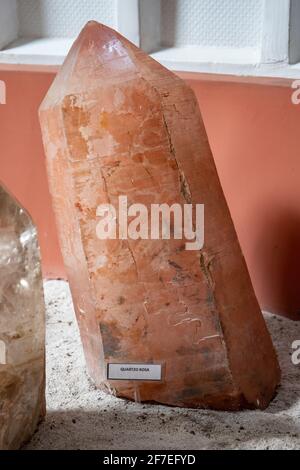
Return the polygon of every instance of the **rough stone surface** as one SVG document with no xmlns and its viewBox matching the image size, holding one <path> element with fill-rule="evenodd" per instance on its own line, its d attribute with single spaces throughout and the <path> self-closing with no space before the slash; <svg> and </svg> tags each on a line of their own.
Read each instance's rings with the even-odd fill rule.
<svg viewBox="0 0 300 470">
<path fill-rule="evenodd" d="M 40 109 L 40 117 L 47 160 L 49 180 L 64 259 L 67 270 L 89 371 L 98 386 L 107 386 L 110 391 L 122 397 L 181 406 L 208 407 L 219 409 L 238 409 L 242 407 L 266 407 L 274 394 L 280 374 L 275 353 L 255 296 L 219 180 L 196 99 L 191 89 L 181 80 L 114 31 L 94 22 L 89 22 L 76 41 Z M 109 202 L 117 208 L 120 195 L 126 195 L 129 203 L 205 204 L 205 245 L 201 251 L 186 251 L 182 240 L 99 240 L 96 234 L 97 206 Z M 106 381 L 106 362 L 127 363 L 163 363 L 165 374 L 162 383 L 118 381 Z"/>
<path fill-rule="evenodd" d="M 44 330 L 45 312 L 39 251 L 36 230 L 29 216 L 4 189 L 0 187 L 0 449 L 5 450 L 18 448 L 31 437 L 45 412 L 45 335 Z"/>
</svg>

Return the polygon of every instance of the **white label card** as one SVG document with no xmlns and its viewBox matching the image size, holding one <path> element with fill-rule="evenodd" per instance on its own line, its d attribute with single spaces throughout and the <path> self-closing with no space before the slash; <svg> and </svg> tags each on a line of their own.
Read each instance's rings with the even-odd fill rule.
<svg viewBox="0 0 300 470">
<path fill-rule="evenodd" d="M 107 363 L 107 380 L 133 380 L 156 381 L 161 381 L 162 377 L 162 367 L 160 364 L 156 364 L 116 363 Z"/>
</svg>

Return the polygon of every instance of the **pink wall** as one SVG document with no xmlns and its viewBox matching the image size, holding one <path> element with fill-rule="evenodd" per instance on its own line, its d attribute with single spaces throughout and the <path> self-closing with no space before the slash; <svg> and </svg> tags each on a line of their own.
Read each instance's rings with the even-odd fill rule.
<svg viewBox="0 0 300 470">
<path fill-rule="evenodd" d="M 43 261 L 43 269 L 46 277 L 60 277 L 64 275 L 64 271 L 55 228 L 54 216 L 51 209 L 50 196 L 48 190 L 43 150 L 37 112 L 39 105 L 43 98 L 53 79 L 54 75 L 45 73 L 15 72 L 0 72 L 0 79 L 5 81 L 7 90 L 6 105 L 0 105 L 0 179 L 30 213 L 38 227 Z"/>
<path fill-rule="evenodd" d="M 248 265 L 256 293 L 263 308 L 300 318 L 300 161 L 299 148 L 300 106 L 292 105 L 290 87 L 245 84 L 216 81 L 190 80 L 199 100 L 220 177 Z M 7 104 L 0 106 L 0 178 L 30 212 L 38 226 L 42 253 L 44 274 L 48 277 L 62 277 L 64 273 L 47 186 L 43 152 L 37 115 L 37 109 L 53 78 L 54 73 L 24 72 L 0 71 L 0 79 L 5 81 L 7 86 Z"/>
<path fill-rule="evenodd" d="M 257 296 L 262 307 L 271 311 L 283 313 L 300 318 L 300 147 L 299 143 L 300 125 L 300 106 L 293 105 L 291 101 L 291 89 L 287 87 L 279 87 L 236 84 L 230 83 L 198 83 L 194 85 L 203 114 L 209 138 L 221 181 L 249 269 Z"/>
</svg>

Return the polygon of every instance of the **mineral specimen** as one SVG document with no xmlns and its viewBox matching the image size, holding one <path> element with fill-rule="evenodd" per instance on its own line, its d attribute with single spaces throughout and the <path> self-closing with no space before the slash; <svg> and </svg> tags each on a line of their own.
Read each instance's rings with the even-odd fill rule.
<svg viewBox="0 0 300 470">
<path fill-rule="evenodd" d="M 40 108 L 40 118 L 47 159 L 49 181 L 64 260 L 67 270 L 89 371 L 98 386 L 105 386 L 118 396 L 172 405 L 224 409 L 238 409 L 244 407 L 265 408 L 273 396 L 280 377 L 276 355 L 257 302 L 225 199 L 220 184 L 196 99 L 192 91 L 182 80 L 159 64 L 116 32 L 95 22 L 88 22 L 73 46 Z M 118 209 L 120 200 L 129 205 L 137 204 L 144 216 L 134 223 L 136 228 L 146 218 L 141 206 L 150 210 L 152 204 L 178 205 L 205 204 L 205 241 L 197 249 L 187 250 L 185 241 L 177 237 L 130 236 Z M 101 236 L 102 217 L 108 204 L 112 211 L 110 219 L 118 225 L 119 231 L 107 229 L 108 238 Z M 128 211 L 128 223 L 135 213 Z M 168 223 L 166 213 L 162 223 Z M 170 231 L 176 232 L 171 222 Z"/>
<path fill-rule="evenodd" d="M 38 423 L 45 413 L 45 403 L 44 392 L 45 388 L 44 339 L 44 303 L 40 262 L 36 230 L 29 216 L 1 186 L 0 189 L 0 446 L 0 450 L 16 449 L 29 439 L 34 432 Z"/>
</svg>

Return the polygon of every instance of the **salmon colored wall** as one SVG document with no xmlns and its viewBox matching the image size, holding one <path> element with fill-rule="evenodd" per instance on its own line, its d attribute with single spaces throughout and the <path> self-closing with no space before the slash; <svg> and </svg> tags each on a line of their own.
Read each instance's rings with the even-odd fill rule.
<svg viewBox="0 0 300 470">
<path fill-rule="evenodd" d="M 44 275 L 48 277 L 64 277 L 64 270 L 61 255 L 59 249 L 55 226 L 54 216 L 52 212 L 45 168 L 45 162 L 37 112 L 39 106 L 55 75 L 49 73 L 7 72 L 0 71 L 0 79 L 6 83 L 6 105 L 0 105 L 0 179 L 30 213 L 38 227 L 43 263 Z"/>
<path fill-rule="evenodd" d="M 300 107 L 291 104 L 291 89 L 287 87 L 195 80 L 191 83 L 198 97 L 221 181 L 248 265 L 256 293 L 263 308 L 275 312 L 292 315 L 300 319 L 300 148 L 299 142 L 300 124 Z M 52 214 L 44 164 L 44 158 L 37 115 L 38 106 L 54 77 L 53 73 L 0 71 L 0 79 L 7 83 L 7 105 L 0 105 L 0 179 L 30 212 L 38 226 L 43 260 L 44 276 L 49 277 L 63 277 L 64 271 L 56 235 L 54 218 Z"/>
</svg>

